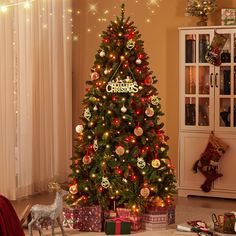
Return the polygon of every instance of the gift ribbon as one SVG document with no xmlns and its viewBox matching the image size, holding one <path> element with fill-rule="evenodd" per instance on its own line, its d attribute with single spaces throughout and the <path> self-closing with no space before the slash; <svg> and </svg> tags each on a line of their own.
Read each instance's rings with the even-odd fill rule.
<svg viewBox="0 0 236 236">
<path fill-rule="evenodd" d="M 116 225 L 115 230 L 115 234 L 120 234 L 121 232 L 121 223 L 127 221 L 125 222 L 129 221 L 129 222 L 131 221 L 127 218 L 123 217 L 116 217 L 118 218 L 113 218 L 108 220 L 111 221 L 115 222 Z"/>
</svg>

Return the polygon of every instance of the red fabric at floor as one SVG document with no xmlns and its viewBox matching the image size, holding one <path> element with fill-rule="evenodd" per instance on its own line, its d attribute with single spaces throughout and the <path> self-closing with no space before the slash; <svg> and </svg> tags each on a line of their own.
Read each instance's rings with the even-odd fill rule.
<svg viewBox="0 0 236 236">
<path fill-rule="evenodd" d="M 3 196 L 0 195 L 0 235 L 3 236 L 25 236 L 21 225 L 18 217 L 13 207 L 8 199 Z"/>
</svg>

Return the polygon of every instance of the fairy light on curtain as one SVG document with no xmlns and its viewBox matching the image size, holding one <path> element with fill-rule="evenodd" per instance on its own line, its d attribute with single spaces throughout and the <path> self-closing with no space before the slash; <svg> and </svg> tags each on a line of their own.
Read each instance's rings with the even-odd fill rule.
<svg viewBox="0 0 236 236">
<path fill-rule="evenodd" d="M 29 0 L 27 1 L 21 1 L 11 2 L 7 4 L 4 4 L 0 5 L 0 11 L 3 12 L 7 12 L 8 9 L 12 7 L 18 6 L 22 6 L 27 9 L 29 9 L 30 8 L 33 1 L 36 1 L 34 0 Z"/>
</svg>

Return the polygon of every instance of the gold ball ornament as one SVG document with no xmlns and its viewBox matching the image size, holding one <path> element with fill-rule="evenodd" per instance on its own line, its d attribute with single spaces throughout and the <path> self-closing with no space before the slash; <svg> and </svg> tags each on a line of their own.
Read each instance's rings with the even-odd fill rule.
<svg viewBox="0 0 236 236">
<path fill-rule="evenodd" d="M 83 164 L 85 164 L 86 165 L 91 163 L 92 159 L 89 155 L 85 155 L 82 160 Z"/>
<path fill-rule="evenodd" d="M 161 164 L 160 160 L 158 159 L 153 159 L 151 163 L 152 167 L 155 168 L 159 168 Z"/>
<path fill-rule="evenodd" d="M 148 107 L 145 112 L 145 113 L 148 117 L 152 117 L 154 114 L 154 109 L 152 107 Z"/>
<path fill-rule="evenodd" d="M 101 187 L 102 186 L 104 188 L 109 188 L 110 187 L 110 183 L 107 177 L 102 177 Z"/>
<path fill-rule="evenodd" d="M 76 184 L 72 185 L 69 187 L 69 192 L 74 195 L 75 194 L 79 193 L 78 192 L 78 185 Z"/>
<path fill-rule="evenodd" d="M 137 160 L 137 166 L 142 169 L 146 166 L 146 163 L 142 157 L 138 157 Z"/>
<path fill-rule="evenodd" d="M 141 136 L 143 133 L 143 129 L 139 126 L 134 129 L 134 134 L 137 136 Z"/>
<path fill-rule="evenodd" d="M 145 198 L 146 198 L 150 195 L 150 191 L 149 188 L 145 187 L 143 187 L 140 191 L 141 196 Z"/>
<path fill-rule="evenodd" d="M 124 114 L 127 110 L 127 109 L 124 105 L 121 107 L 121 110 Z"/>
<path fill-rule="evenodd" d="M 116 150 L 115 151 L 118 156 L 122 156 L 125 152 L 125 150 L 123 146 L 117 146 Z"/>
</svg>

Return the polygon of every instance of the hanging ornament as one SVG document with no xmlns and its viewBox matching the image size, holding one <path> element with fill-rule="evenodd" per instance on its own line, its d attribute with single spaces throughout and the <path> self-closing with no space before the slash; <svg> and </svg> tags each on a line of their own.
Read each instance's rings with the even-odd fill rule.
<svg viewBox="0 0 236 236">
<path fill-rule="evenodd" d="M 148 117 L 152 117 L 154 114 L 154 109 L 152 107 L 151 108 L 149 104 L 148 107 L 145 112 L 145 113 Z"/>
<path fill-rule="evenodd" d="M 107 189 L 108 188 L 110 187 L 110 183 L 107 177 L 102 177 L 101 187 L 102 185 L 102 187 Z"/>
<path fill-rule="evenodd" d="M 141 136 L 143 133 L 143 129 L 138 125 L 134 130 L 134 134 L 137 136 Z"/>
<path fill-rule="evenodd" d="M 103 50 L 99 53 L 100 57 L 104 57 L 105 55 L 105 54 L 104 50 Z"/>
<path fill-rule="evenodd" d="M 156 158 L 152 160 L 151 164 L 153 168 L 159 168 L 161 164 L 160 160 Z"/>
<path fill-rule="evenodd" d="M 85 108 L 84 113 L 84 117 L 89 121 L 91 117 L 91 113 L 89 108 Z"/>
<path fill-rule="evenodd" d="M 127 108 L 123 105 L 121 109 L 121 112 L 125 113 L 127 110 Z"/>
<path fill-rule="evenodd" d="M 72 185 L 69 187 L 69 192 L 74 195 L 75 194 L 79 193 L 78 192 L 78 185 L 76 184 Z"/>
<path fill-rule="evenodd" d="M 140 195 L 145 198 L 146 198 L 150 195 L 150 191 L 148 187 L 143 187 L 140 191 Z"/>
<path fill-rule="evenodd" d="M 148 86 L 152 85 L 153 81 L 151 77 L 152 76 L 147 76 L 144 81 L 144 84 Z"/>
<path fill-rule="evenodd" d="M 132 50 L 133 49 L 135 45 L 135 41 L 133 39 L 129 39 L 131 40 L 127 40 L 129 41 L 127 42 L 126 47 L 130 50 Z"/>
<path fill-rule="evenodd" d="M 94 152 L 95 151 L 99 150 L 98 149 L 98 141 L 99 140 L 95 139 L 93 145 Z"/>
<path fill-rule="evenodd" d="M 146 166 L 146 163 L 142 157 L 138 157 L 137 160 L 137 166 L 142 169 Z"/>
<path fill-rule="evenodd" d="M 90 75 L 91 79 L 92 81 L 93 79 L 93 81 L 98 79 L 100 77 L 98 73 L 95 71 L 93 73 L 92 71 Z"/>
<path fill-rule="evenodd" d="M 77 125 L 75 129 L 78 134 L 79 132 L 79 134 L 83 132 L 83 125 Z"/>
<path fill-rule="evenodd" d="M 125 150 L 123 146 L 119 145 L 120 146 L 117 146 L 115 151 L 118 156 L 122 156 L 125 152 Z"/>
<path fill-rule="evenodd" d="M 152 96 L 151 97 L 151 104 L 157 106 L 160 104 L 160 100 L 159 100 L 158 96 L 154 95 Z"/>
<path fill-rule="evenodd" d="M 99 108 L 95 105 L 93 109 L 95 111 L 99 110 L 97 109 Z"/>
<path fill-rule="evenodd" d="M 162 153 L 163 152 L 166 150 L 165 147 L 161 147 L 160 149 Z"/>
<path fill-rule="evenodd" d="M 109 70 L 107 69 L 106 70 L 105 68 L 104 73 L 106 76 L 109 72 Z"/>
<path fill-rule="evenodd" d="M 86 165 L 91 163 L 92 159 L 87 153 L 83 158 L 82 160 L 83 164 L 85 164 Z"/>
<path fill-rule="evenodd" d="M 140 65 L 142 63 L 141 59 L 138 58 L 136 61 L 136 64 Z"/>
</svg>

